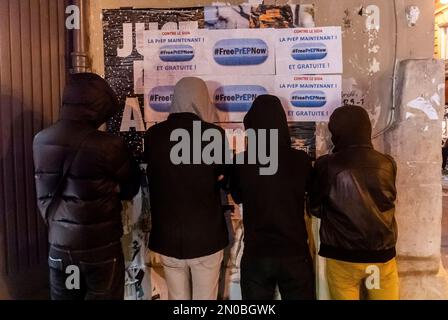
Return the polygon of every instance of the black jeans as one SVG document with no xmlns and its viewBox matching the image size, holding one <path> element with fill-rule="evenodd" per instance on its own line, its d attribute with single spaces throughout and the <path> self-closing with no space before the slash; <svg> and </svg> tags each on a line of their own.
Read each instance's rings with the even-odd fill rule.
<svg viewBox="0 0 448 320">
<path fill-rule="evenodd" d="M 243 255 L 241 266 L 241 282 L 242 296 L 243 300 L 273 300 L 277 284 L 283 300 L 315 300 L 315 281 L 312 261 L 310 257 L 301 257 L 297 256 L 285 257 L 260 257 Z"/>
<path fill-rule="evenodd" d="M 65 250 L 55 246 L 50 246 L 49 255 L 50 283 L 52 300 L 123 300 L 124 296 L 124 289 L 125 271 L 124 260 L 121 243 L 117 242 L 104 247 L 90 250 L 74 251 Z"/>
</svg>

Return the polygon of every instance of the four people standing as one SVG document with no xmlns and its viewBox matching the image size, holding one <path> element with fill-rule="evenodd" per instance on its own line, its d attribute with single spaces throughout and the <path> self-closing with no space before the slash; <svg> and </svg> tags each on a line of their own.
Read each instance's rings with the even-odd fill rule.
<svg viewBox="0 0 448 320">
<path fill-rule="evenodd" d="M 267 95 L 258 97 L 244 120 L 245 127 L 256 132 L 274 130 L 278 135 L 268 135 L 266 150 L 278 150 L 277 172 L 265 176 L 260 174 L 261 162 L 229 165 L 225 160 L 229 150 L 224 131 L 213 123 L 219 118 L 210 101 L 206 84 L 198 78 L 184 78 L 177 84 L 168 120 L 151 127 L 145 135 L 145 156 L 151 197 L 152 227 L 148 248 L 160 254 L 170 298 L 176 300 L 216 300 L 224 248 L 228 247 L 228 233 L 221 201 L 221 189 L 228 185 L 235 202 L 244 204 L 245 249 L 241 269 L 241 283 L 243 299 L 272 299 L 277 285 L 283 299 L 315 299 L 313 267 L 304 218 L 304 205 L 307 194 L 311 196 L 312 213 L 322 219 L 320 255 L 327 258 L 327 273 L 331 294 L 334 299 L 359 299 L 359 287 L 364 286 L 370 270 L 380 271 L 380 283 L 368 288 L 368 299 L 398 299 L 398 281 L 395 259 L 396 225 L 394 215 L 396 165 L 392 158 L 375 151 L 371 143 L 371 125 L 367 114 L 361 107 L 344 107 L 335 111 L 330 122 L 335 149 L 333 154 L 318 159 L 314 171 L 306 153 L 292 149 L 285 112 L 278 98 Z M 139 171 L 122 139 L 95 130 L 119 109 L 114 93 L 103 79 L 93 74 L 73 75 L 65 91 L 60 122 L 36 136 L 34 146 L 37 194 L 41 213 L 49 226 L 50 253 L 49 262 L 53 299 L 121 299 L 123 295 L 124 265 L 120 243 L 121 231 L 121 200 L 131 199 L 138 191 Z M 219 141 L 218 146 L 212 153 L 217 162 L 211 163 L 195 159 L 197 145 L 201 155 L 205 147 L 203 138 L 208 130 L 215 130 L 208 138 Z M 82 276 L 82 289 L 73 291 L 66 288 L 66 268 L 71 265 L 79 266 Z M 176 148 L 182 141 L 188 148 Z M 249 158 L 247 151 L 238 157 Z"/>
</svg>

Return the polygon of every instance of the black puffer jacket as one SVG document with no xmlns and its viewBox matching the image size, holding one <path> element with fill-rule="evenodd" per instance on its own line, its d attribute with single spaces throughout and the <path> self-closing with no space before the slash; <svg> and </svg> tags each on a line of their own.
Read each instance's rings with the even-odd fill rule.
<svg viewBox="0 0 448 320">
<path fill-rule="evenodd" d="M 120 137 L 95 130 L 120 109 L 114 93 L 105 80 L 94 74 L 85 73 L 73 75 L 64 92 L 60 120 L 54 125 L 40 132 L 34 139 L 34 158 L 38 204 L 42 213 L 51 193 L 54 191 L 63 173 L 64 163 L 72 151 L 74 137 L 81 132 L 91 129 L 87 139 L 83 142 L 74 160 L 62 193 L 62 198 L 53 216 L 49 220 L 49 244 L 75 250 L 85 250 L 100 247 L 119 240 L 122 235 L 121 200 L 130 199 L 139 191 L 139 168 L 131 159 L 130 152 Z"/>
<path fill-rule="evenodd" d="M 394 215 L 395 211 L 396 189 L 395 184 L 397 169 L 395 162 L 392 157 L 385 155 L 374 150 L 371 141 L 372 128 L 367 112 L 361 107 L 350 106 L 337 109 L 331 117 L 329 127 L 335 147 L 334 153 L 318 159 L 315 166 L 315 177 L 311 201 L 313 213 L 322 219 L 320 231 L 321 241 L 320 255 L 326 257 L 344 261 L 364 263 L 375 263 L 386 262 L 395 257 L 395 248 L 397 237 L 397 227 Z"/>
</svg>

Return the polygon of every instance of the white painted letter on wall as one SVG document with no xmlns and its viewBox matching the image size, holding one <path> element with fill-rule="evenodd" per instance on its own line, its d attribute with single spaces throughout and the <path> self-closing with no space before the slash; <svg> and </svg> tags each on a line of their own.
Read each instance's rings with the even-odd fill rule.
<svg viewBox="0 0 448 320">
<path fill-rule="evenodd" d="M 121 124 L 120 132 L 129 132 L 131 128 L 135 128 L 136 131 L 141 132 L 146 131 L 138 99 L 139 98 L 127 98 L 126 101 Z"/>
<path fill-rule="evenodd" d="M 118 57 L 124 58 L 127 57 L 132 54 L 133 48 L 133 36 L 132 31 L 133 27 L 132 23 L 124 23 L 123 26 L 123 47 L 121 48 L 117 48 L 117 53 Z"/>
<path fill-rule="evenodd" d="M 368 5 L 366 9 L 367 18 L 366 21 L 366 26 L 367 30 L 374 30 L 379 31 L 380 27 L 380 10 L 378 6 L 376 5 Z"/>
</svg>

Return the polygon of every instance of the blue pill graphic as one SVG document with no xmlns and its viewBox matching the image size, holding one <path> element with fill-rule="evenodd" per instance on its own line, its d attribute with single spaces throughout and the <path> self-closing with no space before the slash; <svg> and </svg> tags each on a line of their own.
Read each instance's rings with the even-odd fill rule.
<svg viewBox="0 0 448 320">
<path fill-rule="evenodd" d="M 259 65 L 263 63 L 268 59 L 269 53 L 269 49 L 267 43 L 261 39 L 253 38 L 254 39 L 248 38 L 246 39 L 242 38 L 238 39 L 226 39 L 218 41 L 213 48 L 214 58 L 217 64 L 225 66 L 242 66 Z"/>
<path fill-rule="evenodd" d="M 254 101 L 259 95 L 263 95 L 268 93 L 264 87 L 257 85 L 230 85 L 218 88 L 215 92 L 214 97 L 214 102 L 217 108 L 222 111 L 227 112 L 245 112 L 249 111 Z"/>
<path fill-rule="evenodd" d="M 169 112 L 174 94 L 175 86 L 160 86 L 152 89 L 148 96 L 149 101 L 149 105 L 154 111 L 159 112 L 166 113 L 164 112 Z"/>
<path fill-rule="evenodd" d="M 291 96 L 291 103 L 294 107 L 303 108 L 316 108 L 323 107 L 327 102 L 326 96 L 325 92 L 321 91 L 294 91 Z"/>
<path fill-rule="evenodd" d="M 160 60 L 164 62 L 186 62 L 190 61 L 194 58 L 195 54 L 194 47 L 187 45 L 167 45 L 160 48 L 159 53 Z"/>
<path fill-rule="evenodd" d="M 328 52 L 326 44 L 320 43 L 298 43 L 292 47 L 291 54 L 292 58 L 299 61 L 306 60 L 319 60 L 323 59 L 327 56 Z"/>
</svg>

